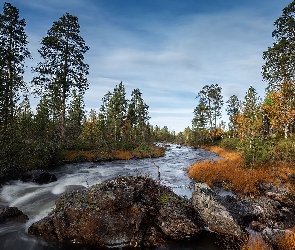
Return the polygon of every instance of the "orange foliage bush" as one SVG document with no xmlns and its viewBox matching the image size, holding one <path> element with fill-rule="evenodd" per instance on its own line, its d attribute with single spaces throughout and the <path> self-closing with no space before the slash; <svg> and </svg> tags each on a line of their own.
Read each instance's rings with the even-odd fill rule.
<svg viewBox="0 0 295 250">
<path fill-rule="evenodd" d="M 291 232 L 292 233 L 287 234 L 279 240 L 279 249 L 282 250 L 294 250 L 295 248 L 295 228 L 293 228 Z"/>
<path fill-rule="evenodd" d="M 267 245 L 263 240 L 260 235 L 256 234 L 252 235 L 252 233 L 249 238 L 249 239 L 248 243 L 244 246 L 243 245 L 242 250 L 271 250 L 272 248 Z"/>
<path fill-rule="evenodd" d="M 115 160 L 129 160 L 135 157 L 137 158 L 141 158 L 158 157 L 164 156 L 165 152 L 162 148 L 158 147 L 153 147 L 150 152 L 141 152 L 133 150 L 129 151 L 125 150 L 114 150 L 110 152 L 99 152 L 95 150 L 83 151 L 81 151 L 69 150 L 64 153 L 64 158 L 68 160 L 70 162 L 75 162 L 77 157 L 85 157 L 89 162 L 93 161 L 94 158 L 108 159 Z"/>
<path fill-rule="evenodd" d="M 238 194 L 245 194 L 256 193 L 257 189 L 256 184 L 260 181 L 275 182 L 274 178 L 268 170 L 264 168 L 256 169 L 248 169 L 244 168 L 243 164 L 243 160 L 241 156 L 237 153 L 232 151 L 228 151 L 216 146 L 205 148 L 218 154 L 222 158 L 217 161 L 207 161 L 197 162 L 190 167 L 189 172 L 189 177 L 199 181 L 205 182 L 212 187 L 216 183 L 223 183 L 225 188 L 233 189 Z"/>
</svg>

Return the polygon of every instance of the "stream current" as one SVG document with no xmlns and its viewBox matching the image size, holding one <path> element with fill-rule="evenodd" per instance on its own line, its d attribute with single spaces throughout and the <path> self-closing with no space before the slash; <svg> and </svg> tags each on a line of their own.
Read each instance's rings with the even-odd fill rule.
<svg viewBox="0 0 295 250">
<path fill-rule="evenodd" d="M 188 178 L 186 168 L 196 161 L 212 159 L 213 160 L 218 159 L 217 155 L 202 149 L 193 149 L 189 147 L 180 146 L 172 144 L 166 152 L 164 157 L 149 159 L 134 159 L 127 161 L 100 162 L 96 163 L 92 162 L 69 164 L 50 171 L 57 176 L 58 181 L 44 185 L 40 185 L 33 183 L 26 183 L 19 181 L 12 181 L 3 186 L 0 190 L 0 207 L 4 206 L 17 207 L 29 217 L 28 223 L 12 223 L 0 224 L 0 249 L 15 250 L 77 250 L 93 250 L 102 248 L 59 244 L 49 242 L 28 234 L 28 227 L 34 222 L 39 220 L 47 215 L 55 206 L 55 202 L 60 196 L 69 191 L 84 187 L 88 187 L 118 176 L 131 175 L 147 175 L 158 181 L 158 166 L 160 170 L 161 183 L 172 188 L 175 193 L 181 196 L 185 196 L 191 199 L 193 188 L 193 184 L 192 180 Z M 218 248 L 214 243 L 212 237 L 203 235 L 196 243 L 192 241 L 176 245 L 172 248 L 159 248 L 157 249 L 193 250 L 217 250 Z"/>
</svg>

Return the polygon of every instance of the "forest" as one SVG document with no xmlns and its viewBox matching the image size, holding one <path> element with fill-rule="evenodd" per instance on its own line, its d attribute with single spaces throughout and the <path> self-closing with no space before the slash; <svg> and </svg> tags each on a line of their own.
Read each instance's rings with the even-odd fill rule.
<svg viewBox="0 0 295 250">
<path fill-rule="evenodd" d="M 9 3 L 5 3 L 0 18 L 0 52 L 1 56 L 0 67 L 0 140 L 1 144 L 0 157 L 0 168 L 2 172 L 12 172 L 37 168 L 44 168 L 62 163 L 66 153 L 69 158 L 73 157 L 69 152 L 93 151 L 90 157 L 108 157 L 116 150 L 135 150 L 139 154 L 145 152 L 149 155 L 153 154 L 152 142 L 161 140 L 167 129 L 153 128 L 149 123 L 149 106 L 145 103 L 140 90 L 135 88 L 132 92 L 131 98 L 127 99 L 124 85 L 121 81 L 115 88 L 104 95 L 101 106 L 99 110 L 85 111 L 84 95 L 89 85 L 87 78 L 89 67 L 84 61 L 84 54 L 90 49 L 80 35 L 80 27 L 77 17 L 67 13 L 54 23 L 42 40 L 38 51 L 42 60 L 31 71 L 36 74 L 30 83 L 26 83 L 23 78 L 26 60 L 31 58 L 31 54 L 27 47 L 28 43 L 27 36 L 25 32 L 26 22 L 20 18 L 18 9 Z M 40 100 L 34 113 L 30 105 L 30 95 L 37 96 Z"/>
<path fill-rule="evenodd" d="M 222 92 L 222 88 L 216 84 L 206 85 L 199 91 L 196 97 L 197 105 L 193 112 L 192 128 L 188 128 L 183 132 L 176 136 L 176 140 L 180 143 L 185 143 L 196 146 L 201 145 L 218 145 L 224 148 L 234 150 L 240 154 L 246 167 L 251 168 L 255 168 L 259 167 L 275 165 L 279 162 L 291 165 L 294 161 L 295 153 L 294 135 L 295 123 L 295 70 L 294 65 L 295 55 L 294 50 L 295 40 L 294 25 L 295 3 L 294 1 L 282 10 L 282 14 L 274 23 L 275 30 L 272 33 L 273 45 L 265 50 L 262 55 L 264 62 L 262 69 L 262 74 L 263 80 L 267 85 L 264 97 L 260 97 L 254 87 L 250 85 L 243 99 L 239 100 L 237 95 L 232 95 L 228 100 L 223 100 Z M 222 110 L 225 102 L 225 109 L 229 119 L 228 127 L 222 120 Z"/>
</svg>

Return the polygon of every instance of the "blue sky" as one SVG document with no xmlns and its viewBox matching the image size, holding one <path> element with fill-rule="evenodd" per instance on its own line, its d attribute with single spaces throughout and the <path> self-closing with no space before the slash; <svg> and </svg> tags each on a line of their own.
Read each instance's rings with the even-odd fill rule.
<svg viewBox="0 0 295 250">
<path fill-rule="evenodd" d="M 29 43 L 29 49 L 35 59 L 27 62 L 28 67 L 24 79 L 29 82 L 33 76 L 30 72 L 30 67 L 35 66 L 40 59 L 37 51 L 40 47 L 40 41 L 51 27 L 53 22 L 58 20 L 61 16 L 67 12 L 78 17 L 81 28 L 81 35 L 90 49 L 85 55 L 85 62 L 89 64 L 90 68 L 89 80 L 90 86 L 85 95 L 85 102 L 87 110 L 100 108 L 103 95 L 112 90 L 121 80 L 125 86 L 128 99 L 133 89 L 139 88 L 143 94 L 144 101 L 149 105 L 150 121 L 151 125 L 168 126 L 169 130 L 182 131 L 191 124 L 194 109 L 198 103 L 195 98 L 200 89 L 205 85 L 217 84 L 222 87 L 222 92 L 225 103 L 232 94 L 236 94 L 242 100 L 251 84 L 263 98 L 266 85 L 262 80 L 261 69 L 263 63 L 262 54 L 273 42 L 271 35 L 274 28 L 273 23 L 282 14 L 282 9 L 292 1 L 289 0 L 157 0 L 11 0 L 10 3 L 19 9 L 21 18 L 25 18 L 27 24 L 26 31 Z M 37 104 L 38 100 L 32 100 L 32 106 Z M 228 120 L 224 112 L 223 120 Z"/>
</svg>

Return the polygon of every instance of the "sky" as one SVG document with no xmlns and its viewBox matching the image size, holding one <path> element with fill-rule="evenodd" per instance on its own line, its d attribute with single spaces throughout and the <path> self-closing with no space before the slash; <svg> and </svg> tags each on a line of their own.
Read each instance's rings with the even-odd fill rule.
<svg viewBox="0 0 295 250">
<path fill-rule="evenodd" d="M 155 0 L 12 0 L 7 1 L 20 10 L 20 17 L 26 20 L 26 32 L 29 43 L 28 47 L 34 59 L 26 61 L 25 81 L 30 82 L 33 77 L 31 70 L 41 60 L 38 53 L 40 42 L 55 21 L 67 12 L 78 17 L 80 28 L 80 34 L 91 49 L 86 52 L 84 62 L 90 65 L 90 69 L 88 77 L 89 87 L 84 97 L 87 110 L 100 108 L 102 97 L 122 81 L 126 89 L 126 98 L 129 99 L 133 89 L 140 89 L 143 99 L 149 107 L 150 123 L 161 127 L 166 126 L 172 131 L 179 132 L 190 126 L 193 118 L 193 110 L 198 105 L 197 94 L 205 85 L 217 84 L 221 87 L 224 103 L 228 100 L 231 95 L 237 95 L 239 99 L 243 99 L 248 88 L 252 86 L 257 90 L 260 96 L 264 97 L 266 83 L 262 81 L 261 68 L 264 63 L 262 56 L 263 52 L 273 44 L 272 33 L 274 29 L 273 23 L 281 15 L 283 8 L 290 4 L 292 0 Z M 37 104 L 39 99 L 32 99 L 31 104 L 34 108 Z M 228 121 L 226 114 L 224 110 L 222 120 Z"/>
</svg>

